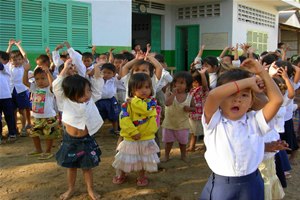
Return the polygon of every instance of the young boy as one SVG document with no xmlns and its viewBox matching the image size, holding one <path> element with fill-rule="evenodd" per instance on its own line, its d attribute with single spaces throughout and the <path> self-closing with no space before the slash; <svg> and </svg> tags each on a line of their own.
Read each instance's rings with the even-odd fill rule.
<svg viewBox="0 0 300 200">
<path fill-rule="evenodd" d="M 122 83 L 115 75 L 116 75 L 116 69 L 114 65 L 106 63 L 106 64 L 102 65 L 101 72 L 102 75 L 104 80 L 104 87 L 103 87 L 101 99 L 95 102 L 96 105 L 98 109 L 103 120 L 108 119 L 112 122 L 114 133 L 117 137 L 119 136 L 118 125 L 120 109 L 117 99 L 114 96 L 116 93 L 117 88 L 121 87 Z"/>
<path fill-rule="evenodd" d="M 17 42 L 13 39 L 9 40 L 9 45 L 6 53 L 10 53 L 10 60 L 7 64 L 9 68 L 11 76 L 10 83 L 11 90 L 12 96 L 12 100 L 14 112 L 15 122 L 16 123 L 15 127 L 17 128 L 17 112 L 19 108 L 19 111 L 22 128 L 21 129 L 20 136 L 26 136 L 27 134 L 25 127 L 26 119 L 26 115 L 25 110 L 26 108 L 30 108 L 30 103 L 28 95 L 27 88 L 22 82 L 22 76 L 24 72 L 24 70 L 22 66 L 23 61 L 28 59 L 25 51 L 24 50 L 21 46 L 21 41 L 17 41 Z M 20 49 L 18 50 L 10 51 L 13 45 L 14 44 Z M 18 128 L 17 131 L 18 133 Z"/>
<path fill-rule="evenodd" d="M 112 62 L 116 69 L 117 75 L 119 77 L 121 77 L 121 74 L 120 74 L 122 70 L 121 69 L 121 64 L 124 60 L 125 56 L 122 54 L 116 54 L 114 57 L 113 62 Z M 126 101 L 124 101 L 126 94 L 126 88 L 124 84 L 122 83 L 117 89 L 116 97 L 120 106 Z"/>
<path fill-rule="evenodd" d="M 94 68 L 93 63 L 92 65 L 93 61 L 93 54 L 89 52 L 86 52 L 82 54 L 82 59 L 83 63 L 88 71 L 89 70 L 90 70 Z"/>
<path fill-rule="evenodd" d="M 11 75 L 9 69 L 10 68 L 4 64 L 7 64 L 9 60 L 9 56 L 6 52 L 2 51 L 0 51 L 0 83 L 1 87 L 0 98 L 0 114 L 1 116 L 3 111 L 8 128 L 9 133 L 8 140 L 11 141 L 16 140 L 16 131 L 14 114 L 12 104 L 12 99 L 10 85 L 10 79 Z M 2 131 L 2 124 L 0 121 L 0 143 L 1 145 Z"/>
<path fill-rule="evenodd" d="M 31 83 L 28 80 L 28 72 L 30 69 L 29 63 L 24 62 L 23 65 L 24 70 L 23 79 L 23 84 L 29 87 L 29 91 L 34 94 L 33 97 L 32 110 L 33 112 L 34 122 L 30 132 L 30 137 L 32 137 L 35 148 L 35 150 L 27 154 L 28 157 L 33 157 L 38 156 L 42 160 L 51 158 L 53 155 L 51 152 L 51 148 L 53 143 L 53 139 L 57 138 L 60 133 L 59 127 L 59 123 L 56 118 L 56 113 L 53 108 L 53 104 L 54 96 L 52 89 L 53 76 L 49 70 L 48 66 L 42 65 L 34 70 L 34 74 L 35 82 Z M 43 134 L 46 139 L 46 151 L 43 153 L 39 136 Z M 36 60 L 39 62 L 39 59 Z"/>
</svg>

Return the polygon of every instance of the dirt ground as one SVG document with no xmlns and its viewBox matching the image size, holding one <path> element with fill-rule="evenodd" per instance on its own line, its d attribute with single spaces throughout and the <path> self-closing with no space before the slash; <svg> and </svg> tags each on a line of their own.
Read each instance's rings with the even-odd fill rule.
<svg viewBox="0 0 300 200">
<path fill-rule="evenodd" d="M 97 133 L 95 138 L 100 146 L 102 151 L 101 162 L 98 167 L 94 168 L 94 185 L 97 192 L 99 192 L 104 200 L 112 200 L 116 199 L 131 200 L 136 200 L 140 199 L 151 200 L 155 199 L 164 200 L 197 200 L 211 172 L 200 152 L 190 153 L 187 155 L 191 162 L 188 164 L 180 160 L 180 153 L 178 145 L 175 144 L 171 153 L 169 162 L 159 164 L 160 171 L 156 173 L 148 173 L 149 185 L 144 187 L 138 187 L 136 184 L 137 173 L 132 173 L 128 175 L 123 184 L 116 185 L 111 182 L 115 172 L 111 165 L 114 160 L 116 141 L 117 139 L 108 131 L 111 127 L 110 123 L 106 122 Z M 8 142 L 5 136 L 0 147 L 0 200 L 46 200 L 59 199 L 59 195 L 63 193 L 68 189 L 66 169 L 58 166 L 54 158 L 42 161 L 37 159 L 37 157 L 25 157 L 26 153 L 34 150 L 32 139 L 28 137 L 18 137 L 18 141 Z M 284 189 L 286 195 L 284 200 L 293 200 L 300 199 L 300 165 L 294 165 L 291 172 L 292 178 L 287 180 L 289 186 Z M 78 170 L 76 185 L 77 191 L 71 200 L 86 200 L 91 199 L 87 194 L 85 181 L 81 170 Z M 52 150 L 54 154 L 58 151 L 60 144 L 60 139 L 55 139 Z M 3 135 L 7 134 L 7 128 L 3 120 Z M 164 145 L 162 142 L 161 147 L 162 157 L 164 157 Z M 42 138 L 42 144 L 45 148 L 45 140 Z M 298 155 L 297 159 L 300 164 L 300 156 Z M 203 142 L 199 141 L 197 147 Z"/>
</svg>

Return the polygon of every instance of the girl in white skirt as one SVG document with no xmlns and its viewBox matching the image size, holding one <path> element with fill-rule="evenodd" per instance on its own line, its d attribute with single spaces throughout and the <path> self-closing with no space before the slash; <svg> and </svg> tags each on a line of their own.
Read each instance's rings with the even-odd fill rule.
<svg viewBox="0 0 300 200">
<path fill-rule="evenodd" d="M 145 171 L 149 171 L 153 172 L 157 171 L 157 164 L 159 161 L 157 154 L 160 150 L 155 141 L 155 134 L 158 128 L 156 120 L 157 113 L 156 110 L 156 100 L 150 96 L 154 95 L 150 76 L 143 73 L 139 73 L 131 75 L 128 85 L 128 95 L 131 99 L 126 101 L 122 106 L 120 116 L 120 124 L 121 130 L 120 134 L 124 139 L 117 147 L 118 152 L 115 157 L 115 160 L 112 165 L 116 170 L 116 174 L 113 178 L 113 184 L 121 184 L 125 180 L 127 172 L 138 171 L 137 184 L 139 186 L 145 186 L 149 183 L 146 174 L 145 176 Z"/>
</svg>

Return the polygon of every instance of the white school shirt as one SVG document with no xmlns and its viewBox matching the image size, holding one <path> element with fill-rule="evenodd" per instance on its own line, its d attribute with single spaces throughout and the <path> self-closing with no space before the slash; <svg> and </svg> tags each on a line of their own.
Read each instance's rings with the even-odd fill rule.
<svg viewBox="0 0 300 200">
<path fill-rule="evenodd" d="M 274 121 L 274 126 L 275 130 L 279 133 L 283 133 L 285 132 L 284 125 L 285 122 L 284 117 L 286 113 L 286 109 L 289 104 L 294 100 L 292 99 L 290 99 L 286 96 L 288 95 L 284 95 L 283 99 L 283 103 L 277 113 L 273 119 Z"/>
<path fill-rule="evenodd" d="M 217 81 L 217 77 L 218 79 L 216 72 L 212 72 L 214 73 L 208 73 L 209 76 L 210 88 L 213 89 L 216 87 Z M 202 61 L 201 57 L 196 57 L 194 60 L 194 62 L 200 61 L 199 63 L 195 65 L 196 70 L 197 69 L 201 69 L 203 68 L 202 64 L 201 60 Z"/>
<path fill-rule="evenodd" d="M 151 78 L 152 84 L 152 85 L 154 93 L 153 97 L 157 96 L 156 95 L 157 88 L 160 82 L 160 80 L 158 80 L 155 74 L 155 72 Z M 130 72 L 125 76 L 120 79 L 123 81 L 123 82 L 126 88 L 126 94 L 125 101 L 129 98 L 128 95 L 128 83 L 131 76 L 131 72 Z"/>
<path fill-rule="evenodd" d="M 90 136 L 94 134 L 99 130 L 103 123 L 103 121 L 95 104 L 92 98 L 87 102 L 85 103 L 80 103 L 74 102 L 64 96 L 63 90 L 62 87 L 62 82 L 64 78 L 64 77 L 59 75 L 53 82 L 53 91 L 58 101 L 62 102 L 62 113 L 63 111 L 62 122 L 63 122 L 71 126 L 81 130 L 84 130 L 86 125 Z M 103 80 L 102 78 L 98 78 L 98 80 L 102 79 Z"/>
<path fill-rule="evenodd" d="M 157 89 L 156 93 L 157 92 L 161 91 L 164 86 L 168 83 L 172 82 L 173 78 L 167 70 L 163 69 L 159 85 L 158 85 Z"/>
<path fill-rule="evenodd" d="M 75 64 L 76 67 L 78 71 L 78 74 L 83 77 L 85 77 L 86 71 L 86 67 L 83 63 L 82 59 L 82 55 L 81 55 L 77 52 L 71 47 L 66 51 L 68 52 L 71 59 L 72 59 L 72 63 Z"/>
<path fill-rule="evenodd" d="M 109 79 L 104 83 L 103 92 L 102 90 L 102 95 L 101 99 L 110 99 L 116 94 L 117 90 L 117 88 L 120 88 L 121 87 L 123 82 L 116 77 L 113 77 Z"/>
<path fill-rule="evenodd" d="M 52 51 L 52 59 L 55 66 L 54 70 L 53 75 L 54 76 L 56 77 L 59 73 L 58 69 L 60 65 L 64 64 L 64 63 L 60 58 L 59 51 Z"/>
<path fill-rule="evenodd" d="M 286 113 L 284 117 L 284 120 L 287 121 L 291 119 L 292 119 L 293 115 L 293 108 L 294 100 L 292 100 L 288 106 L 286 108 Z M 293 81 L 293 77 L 291 78 L 290 79 L 290 80 L 294 88 L 294 90 L 297 90 L 298 89 L 300 85 L 300 80 L 298 83 L 294 83 Z M 288 91 L 285 92 L 287 93 L 283 96 L 287 96 L 288 95 Z"/>
<path fill-rule="evenodd" d="M 218 175 L 235 177 L 248 175 L 257 170 L 263 159 L 264 153 L 264 141 L 263 136 L 271 129 L 266 122 L 262 110 L 256 112 L 252 111 L 247 113 L 240 119 L 235 121 L 227 119 L 222 113 L 219 108 L 214 114 L 208 124 L 205 123 L 205 117 L 203 112 L 202 121 L 205 136 L 204 138 L 204 142 L 207 148 L 205 154 L 205 158 L 211 170 Z"/>
<path fill-rule="evenodd" d="M 264 143 L 271 143 L 272 141 L 276 141 L 280 139 L 279 133 L 274 129 L 272 129 L 272 130 L 266 133 L 264 137 Z M 268 160 L 275 156 L 275 155 L 278 151 L 276 152 L 264 152 L 264 155 L 263 160 Z M 270 121 L 269 125 L 271 123 Z"/>
<path fill-rule="evenodd" d="M 4 67 L 3 70 L 0 70 L 0 88 L 1 86 L 0 93 L 0 99 L 3 99 L 12 98 L 11 94 L 10 81 L 11 74 L 10 73 L 9 68 L 8 66 L 3 64 Z"/>
<path fill-rule="evenodd" d="M 11 74 L 10 83 L 11 93 L 13 93 L 13 89 L 15 88 L 18 94 L 23 92 L 27 90 L 28 88 L 23 84 L 22 80 L 24 72 L 24 69 L 22 65 L 19 67 L 14 67 L 9 61 L 7 64 L 9 68 L 10 74 Z"/>
<path fill-rule="evenodd" d="M 32 94 L 33 92 L 32 110 L 33 116 L 35 118 L 50 118 L 56 116 L 56 113 L 53 107 L 54 95 L 51 91 L 50 89 L 50 85 L 44 88 L 40 88 L 35 84 L 37 83 L 31 83 L 30 86 L 29 90 Z"/>
</svg>

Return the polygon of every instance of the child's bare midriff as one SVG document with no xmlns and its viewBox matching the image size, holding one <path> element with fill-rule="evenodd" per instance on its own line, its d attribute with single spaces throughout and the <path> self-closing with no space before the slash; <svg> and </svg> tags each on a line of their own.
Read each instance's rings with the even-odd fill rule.
<svg viewBox="0 0 300 200">
<path fill-rule="evenodd" d="M 88 133 L 87 127 L 85 127 L 85 130 L 81 130 L 76 128 L 64 123 L 64 124 L 66 128 L 67 133 L 72 136 L 75 137 L 83 137 L 87 135 Z"/>
</svg>

